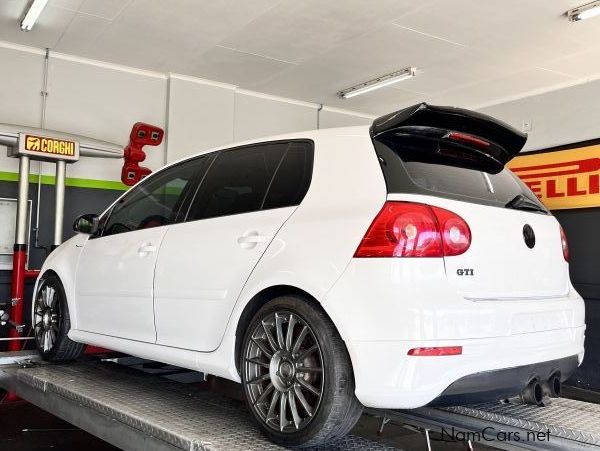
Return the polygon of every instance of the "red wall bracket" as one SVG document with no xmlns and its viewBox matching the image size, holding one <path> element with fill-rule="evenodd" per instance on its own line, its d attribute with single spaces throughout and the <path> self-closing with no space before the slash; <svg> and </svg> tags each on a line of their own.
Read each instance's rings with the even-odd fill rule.
<svg viewBox="0 0 600 451">
<path fill-rule="evenodd" d="M 164 136 L 164 130 L 159 127 L 137 121 L 132 128 L 128 145 L 124 148 L 124 162 L 121 174 L 121 181 L 128 186 L 132 186 L 152 172 L 150 169 L 139 164 L 146 159 L 146 154 L 142 148 L 147 145 L 152 146 L 157 146 L 161 144 Z"/>
</svg>

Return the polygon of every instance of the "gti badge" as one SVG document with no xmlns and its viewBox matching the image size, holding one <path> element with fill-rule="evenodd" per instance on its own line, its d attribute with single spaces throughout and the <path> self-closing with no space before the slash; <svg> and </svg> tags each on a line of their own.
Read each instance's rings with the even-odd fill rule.
<svg viewBox="0 0 600 451">
<path fill-rule="evenodd" d="M 474 274 L 474 269 L 470 268 L 458 268 L 456 272 L 458 276 L 473 276 Z"/>
<path fill-rule="evenodd" d="M 535 246 L 535 234 L 532 228 L 529 224 L 525 224 L 523 228 L 523 236 L 526 246 L 531 249 Z"/>
</svg>

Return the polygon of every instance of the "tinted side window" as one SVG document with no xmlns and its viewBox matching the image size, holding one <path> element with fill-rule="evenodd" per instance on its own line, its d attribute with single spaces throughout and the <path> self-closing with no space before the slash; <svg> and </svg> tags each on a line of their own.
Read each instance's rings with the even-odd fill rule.
<svg viewBox="0 0 600 451">
<path fill-rule="evenodd" d="M 288 145 L 287 143 L 272 143 L 229 150 L 221 152 L 216 158 L 205 177 L 193 203 L 187 220 L 194 220 L 243 213 L 260 210 L 269 185 Z"/>
<path fill-rule="evenodd" d="M 188 195 L 195 177 L 204 169 L 208 157 L 203 157 L 182 163 L 164 170 L 140 184 L 115 204 L 103 228 L 103 236 L 111 235 L 125 232 L 171 224 L 181 219 L 179 210 L 184 200 Z"/>
<path fill-rule="evenodd" d="M 285 156 L 279 167 L 271 185 L 263 206 L 264 209 L 278 208 L 299 205 L 308 190 L 312 176 L 313 154 L 313 147 L 312 143 L 306 142 L 291 142 L 288 146 Z"/>
</svg>

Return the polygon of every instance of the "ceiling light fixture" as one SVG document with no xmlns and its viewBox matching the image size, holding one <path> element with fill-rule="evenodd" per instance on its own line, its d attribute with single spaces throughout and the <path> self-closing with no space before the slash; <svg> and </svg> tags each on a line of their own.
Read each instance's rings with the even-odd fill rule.
<svg viewBox="0 0 600 451">
<path fill-rule="evenodd" d="M 337 95 L 342 98 L 347 99 L 368 92 L 414 77 L 416 74 L 416 67 L 409 67 L 404 69 L 385 75 L 351 87 L 338 92 Z"/>
<path fill-rule="evenodd" d="M 574 22 L 591 18 L 600 15 L 600 1 L 595 1 L 590 3 L 589 3 L 567 11 L 567 16 L 570 22 Z"/>
<path fill-rule="evenodd" d="M 30 31 L 33 27 L 39 16 L 49 0 L 34 0 L 30 5 L 28 10 L 24 18 L 21 22 L 20 26 L 23 31 Z"/>
</svg>

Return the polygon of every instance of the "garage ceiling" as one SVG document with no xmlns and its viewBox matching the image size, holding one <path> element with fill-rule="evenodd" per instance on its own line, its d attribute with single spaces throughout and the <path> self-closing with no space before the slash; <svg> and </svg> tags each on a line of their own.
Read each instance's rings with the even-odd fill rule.
<svg viewBox="0 0 600 451">
<path fill-rule="evenodd" d="M 570 24 L 563 12 L 586 2 L 567 0 L 254 0 L 51 0 L 33 30 L 27 33 L 20 31 L 18 23 L 28 5 L 28 0 L 1 0 L 0 5 L 0 40 L 38 47 L 49 47 L 55 51 L 162 72 L 173 72 L 217 80 L 253 90 L 375 114 L 383 113 L 420 101 L 473 108 L 589 80 L 600 73 L 600 18 Z M 419 75 L 407 81 L 347 100 L 338 99 L 335 94 L 338 90 L 408 66 L 417 66 Z"/>
</svg>

